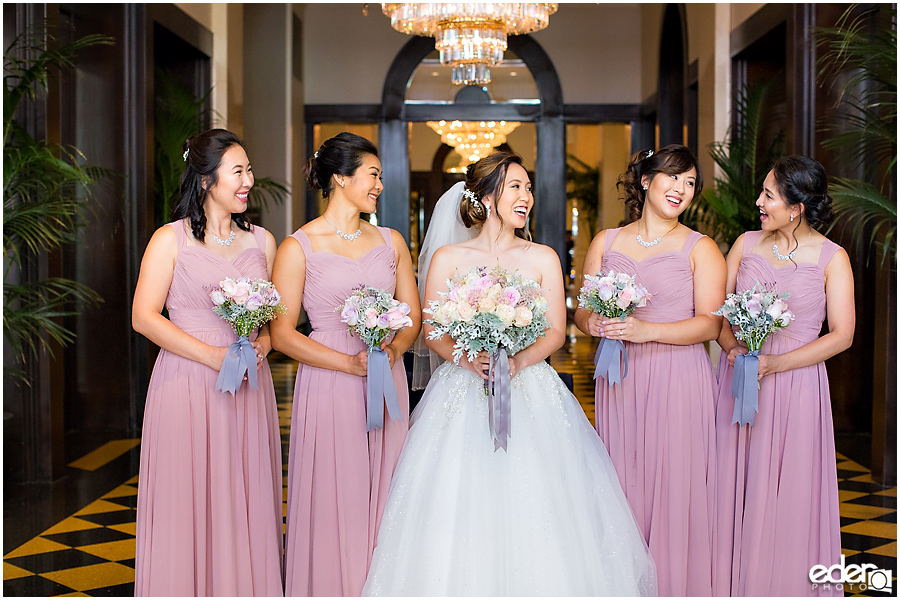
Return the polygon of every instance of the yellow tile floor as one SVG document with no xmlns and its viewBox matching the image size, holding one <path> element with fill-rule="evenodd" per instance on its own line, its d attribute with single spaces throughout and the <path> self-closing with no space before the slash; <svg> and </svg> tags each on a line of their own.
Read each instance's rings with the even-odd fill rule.
<svg viewBox="0 0 900 600">
<path fill-rule="evenodd" d="M 3 556 L 4 596 L 133 596 L 135 544 L 135 513 L 138 477 L 135 471 L 132 477 L 110 490 L 97 490 L 96 498 L 72 514 L 62 515 L 59 522 Z M 897 539 L 896 488 L 884 488 L 873 481 L 867 468 L 838 453 L 838 468 L 843 553 L 857 565 L 863 561 L 896 573 Z M 550 358 L 552 363 L 560 372 L 571 373 L 575 393 L 592 422 L 594 416 L 592 371 L 593 343 L 582 336 L 571 335 L 568 343 Z M 286 485 L 286 476 L 292 392 L 296 363 L 276 355 L 271 362 L 275 382 L 281 431 Z M 70 465 L 73 478 L 81 470 L 98 470 L 115 457 L 127 452 L 138 453 L 139 440 L 111 440 Z M 886 595 L 870 590 L 863 595 Z"/>
</svg>

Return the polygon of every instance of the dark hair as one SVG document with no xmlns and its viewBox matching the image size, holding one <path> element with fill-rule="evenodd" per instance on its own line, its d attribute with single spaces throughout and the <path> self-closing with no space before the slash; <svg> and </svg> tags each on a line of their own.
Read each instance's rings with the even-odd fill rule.
<svg viewBox="0 0 900 600">
<path fill-rule="evenodd" d="M 522 159 L 518 154 L 504 151 L 497 151 L 466 167 L 466 178 L 465 191 L 474 194 L 474 199 L 464 193 L 460 206 L 460 216 L 463 223 L 467 228 L 483 225 L 487 218 L 487 213 L 482 199 L 487 196 L 493 197 L 496 210 L 496 202 L 502 194 L 508 169 L 511 164 L 517 164 L 524 167 Z M 516 235 L 530 241 L 531 237 L 529 232 L 525 228 L 516 230 Z M 497 213 L 502 223 L 502 217 Z"/>
<path fill-rule="evenodd" d="M 343 132 L 324 142 L 315 154 L 308 160 L 304 170 L 304 175 L 310 189 L 321 189 L 324 198 L 328 199 L 334 187 L 334 175 L 352 176 L 362 163 L 365 155 L 378 156 L 377 148 L 372 142 L 358 135 L 348 132 Z"/>
<path fill-rule="evenodd" d="M 646 175 L 650 181 L 659 173 L 674 175 L 684 173 L 694 168 L 697 172 L 694 188 L 694 199 L 701 193 L 703 186 L 703 178 L 701 169 L 697 159 L 687 147 L 677 144 L 673 144 L 664 147 L 654 154 L 651 150 L 642 150 L 636 153 L 631 157 L 626 172 L 620 176 L 617 185 L 623 195 L 626 208 L 626 217 L 629 222 L 634 221 L 640 218 L 645 200 L 646 192 L 642 186 L 642 177 Z"/>
<path fill-rule="evenodd" d="M 172 217 L 174 221 L 189 217 L 193 236 L 202 243 L 205 239 L 206 217 L 203 206 L 211 187 L 215 186 L 218 180 L 218 169 L 221 164 L 224 153 L 230 148 L 236 145 L 243 147 L 243 142 L 232 132 L 222 129 L 211 129 L 188 138 L 183 145 L 186 166 L 180 180 L 180 196 L 172 211 Z M 251 224 L 245 213 L 232 213 L 231 218 L 238 228 L 249 232 Z M 207 184 L 204 189 L 204 179 Z"/>
<path fill-rule="evenodd" d="M 833 218 L 832 199 L 828 194 L 828 180 L 824 169 L 820 163 L 813 159 L 805 156 L 794 155 L 781 158 L 774 163 L 772 170 L 780 194 L 790 208 L 801 204 L 805 207 L 804 213 L 809 225 L 814 228 L 829 224 Z"/>
</svg>

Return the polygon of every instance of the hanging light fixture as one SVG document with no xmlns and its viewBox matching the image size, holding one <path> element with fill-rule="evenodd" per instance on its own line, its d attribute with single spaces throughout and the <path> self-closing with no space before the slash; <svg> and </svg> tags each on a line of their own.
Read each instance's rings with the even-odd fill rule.
<svg viewBox="0 0 900 600">
<path fill-rule="evenodd" d="M 402 33 L 436 37 L 435 47 L 440 53 L 441 64 L 452 65 L 452 83 L 459 85 L 483 85 L 491 82 L 490 67 L 502 63 L 504 52 L 507 48 L 507 35 L 519 35 L 547 28 L 550 15 L 557 11 L 557 3 L 382 3 L 383 14 L 390 17 L 392 27 Z"/>
<path fill-rule="evenodd" d="M 506 136 L 519 126 L 520 122 L 490 121 L 473 122 L 465 121 L 441 121 L 430 121 L 426 124 L 440 135 L 443 142 L 451 146 L 462 158 L 460 165 L 452 169 L 451 172 L 464 172 L 465 167 L 488 155 L 493 149 L 506 141 Z"/>
</svg>

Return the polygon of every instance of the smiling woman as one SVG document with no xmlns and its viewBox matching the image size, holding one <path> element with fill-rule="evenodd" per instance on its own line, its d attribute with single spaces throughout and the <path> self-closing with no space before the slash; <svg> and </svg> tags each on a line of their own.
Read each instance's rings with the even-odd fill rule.
<svg viewBox="0 0 900 600">
<path fill-rule="evenodd" d="M 354 596 L 361 592 L 392 476 L 407 431 L 408 389 L 402 357 L 418 335 L 421 310 L 408 246 L 398 232 L 360 220 L 360 213 L 374 213 L 382 189 L 382 168 L 375 145 L 358 135 L 344 132 L 324 142 L 305 167 L 308 186 L 321 190 L 329 205 L 323 214 L 289 236 L 278 250 L 273 279 L 288 310 L 272 323 L 273 343 L 278 350 L 300 362 L 295 383 L 289 457 L 285 567 L 285 596 Z M 390 364 L 402 419 L 385 419 L 382 429 L 367 430 L 366 400 L 368 356 L 364 342 L 351 335 L 335 308 L 342 305 L 360 283 L 384 291 L 409 305 L 413 324 L 381 344 Z M 308 337 L 295 329 L 302 304 L 314 329 Z"/>
<path fill-rule="evenodd" d="M 714 411 L 715 377 L 703 342 L 717 337 L 721 319 L 711 314 L 724 302 L 726 268 L 723 256 L 713 241 L 679 223 L 678 218 L 702 189 L 702 174 L 695 156 L 684 146 L 672 145 L 655 152 L 647 150 L 636 153 L 619 182 L 632 222 L 624 227 L 601 232 L 594 238 L 585 260 L 584 274 L 614 271 L 632 276 L 651 293 L 649 301 L 625 319 L 608 318 L 580 307 L 575 313 L 576 325 L 585 333 L 623 343 L 628 356 L 621 383 L 596 377 L 596 427 L 609 452 L 626 495 L 658 568 L 660 596 L 712 595 L 712 518 L 715 506 L 715 415 Z"/>
<path fill-rule="evenodd" d="M 145 250 L 133 301 L 133 328 L 161 347 L 148 390 L 141 447 L 136 536 L 135 596 L 280 595 L 282 587 L 280 562 L 282 548 L 280 439 L 273 383 L 265 355 L 272 349 L 266 324 L 250 340 L 257 354 L 257 390 L 242 384 L 232 396 L 216 389 L 218 376 L 229 346 L 238 339 L 233 328 L 213 312 L 209 290 L 227 278 L 269 279 L 275 252 L 274 237 L 245 218 L 247 195 L 254 182 L 249 160 L 240 140 L 232 133 L 218 128 L 191 137 L 184 145 L 185 170 L 181 179 L 181 197 L 173 212 L 176 220 L 156 231 Z M 163 305 L 168 309 L 169 320 L 162 316 Z"/>
</svg>

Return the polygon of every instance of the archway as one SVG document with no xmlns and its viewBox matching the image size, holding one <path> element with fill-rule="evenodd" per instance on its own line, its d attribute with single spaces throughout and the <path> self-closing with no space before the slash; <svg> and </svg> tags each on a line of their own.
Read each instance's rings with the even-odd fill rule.
<svg viewBox="0 0 900 600">
<path fill-rule="evenodd" d="M 405 101 L 407 87 L 418 64 L 434 50 L 434 38 L 412 37 L 397 54 L 386 76 L 382 97 L 382 118 L 379 128 L 379 144 L 381 148 L 385 189 L 379 208 L 379 223 L 398 230 L 409 240 L 409 179 L 410 161 L 408 143 L 408 128 L 411 121 L 491 118 L 497 120 L 534 121 L 536 130 L 537 148 L 535 171 L 535 240 L 554 248 L 563 261 L 565 249 L 565 173 L 565 124 L 562 117 L 562 89 L 555 67 L 544 49 L 529 35 L 509 37 L 509 49 L 519 57 L 529 69 L 537 86 L 540 103 L 528 109 L 518 106 L 499 103 L 483 107 L 476 105 L 417 104 L 414 116 Z"/>
</svg>

